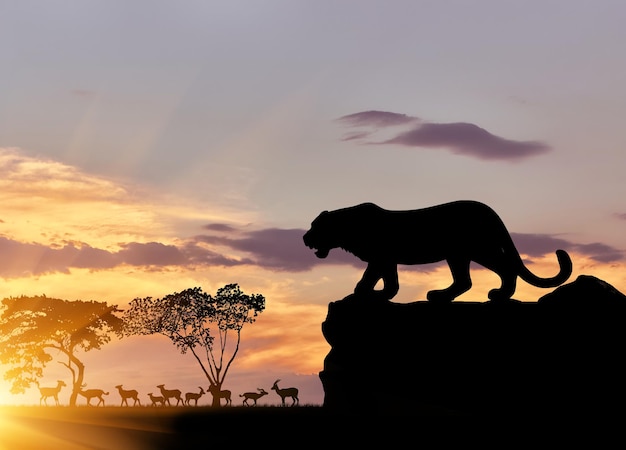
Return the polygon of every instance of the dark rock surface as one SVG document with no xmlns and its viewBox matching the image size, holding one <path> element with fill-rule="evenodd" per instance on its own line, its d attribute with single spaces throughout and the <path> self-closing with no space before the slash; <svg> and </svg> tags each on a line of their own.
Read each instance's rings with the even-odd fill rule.
<svg viewBox="0 0 626 450">
<path fill-rule="evenodd" d="M 622 357 L 626 348 L 626 297 L 606 282 L 590 276 L 581 276 L 574 282 L 557 289 L 536 302 L 454 302 L 447 304 L 435 304 L 424 301 L 402 304 L 351 295 L 339 301 L 331 302 L 321 330 L 331 347 L 320 376 L 325 392 L 324 409 L 341 414 L 416 415 L 513 415 L 528 414 L 552 417 L 565 414 L 598 415 L 622 409 L 626 398 L 626 370 Z"/>
<path fill-rule="evenodd" d="M 590 305 L 591 306 L 596 306 L 600 304 L 607 304 L 626 303 L 626 296 L 608 283 L 596 277 L 588 275 L 579 275 L 575 281 L 561 286 L 538 299 L 538 303 L 545 304 L 559 304 L 565 307 Z"/>
</svg>

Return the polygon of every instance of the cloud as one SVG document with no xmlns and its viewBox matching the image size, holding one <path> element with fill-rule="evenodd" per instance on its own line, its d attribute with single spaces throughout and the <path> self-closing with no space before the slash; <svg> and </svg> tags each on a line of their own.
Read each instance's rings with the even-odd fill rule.
<svg viewBox="0 0 626 450">
<path fill-rule="evenodd" d="M 511 232 L 511 237 L 520 253 L 533 257 L 537 257 L 552 253 L 554 253 L 556 249 L 573 250 L 573 244 L 566 240 L 549 235 L 543 234 L 533 234 L 515 233 Z"/>
<path fill-rule="evenodd" d="M 550 147 L 538 141 L 517 141 L 506 139 L 496 136 L 473 124 L 467 123 L 451 123 L 447 124 L 427 123 L 412 129 L 382 143 L 387 144 L 397 144 L 414 147 L 430 147 L 437 148 L 444 147 L 456 154 L 461 154 L 476 157 L 480 159 L 494 159 L 517 160 L 547 152 Z"/>
<path fill-rule="evenodd" d="M 624 255 L 622 251 L 601 243 L 584 244 L 574 244 L 573 247 L 576 251 L 590 256 L 590 258 L 599 262 L 607 263 L 622 260 Z"/>
<path fill-rule="evenodd" d="M 68 273 L 71 267 L 78 268 L 103 269 L 114 267 L 116 263 L 114 256 L 109 252 L 93 248 L 87 245 L 77 245 L 72 243 L 56 248 L 36 243 L 23 243 L 0 236 L 0 252 L 3 256 L 0 260 L 0 276 L 7 278 L 12 278 L 56 272 Z"/>
<path fill-rule="evenodd" d="M 134 242 L 120 244 L 120 250 L 112 251 L 95 248 L 83 242 L 68 242 L 63 245 L 52 246 L 39 243 L 25 243 L 0 236 L 0 253 L 4 256 L 0 262 L 0 277 L 9 278 L 35 276 L 56 272 L 67 273 L 74 269 L 104 270 L 126 265 L 154 270 L 166 267 L 229 267 L 246 265 L 255 266 L 274 271 L 299 272 L 310 270 L 318 265 L 336 264 L 349 265 L 362 268 L 364 264 L 352 255 L 338 249 L 322 261 L 303 244 L 302 237 L 306 230 L 270 228 L 243 232 L 233 227 L 215 227 L 210 225 L 203 228 L 220 230 L 220 235 L 205 234 L 199 235 L 175 245 L 154 242 L 142 243 Z M 222 231 L 229 231 L 226 235 Z"/>
<path fill-rule="evenodd" d="M 204 226 L 204 228 L 210 231 L 225 232 L 230 232 L 235 231 L 235 228 L 230 225 L 226 224 L 219 223 L 216 223 L 212 224 L 208 224 Z"/>
<path fill-rule="evenodd" d="M 47 202 L 53 201 L 66 204 L 84 200 L 119 201 L 127 195 L 126 189 L 110 180 L 83 173 L 75 167 L 63 164 L 59 162 L 25 155 L 18 148 L 0 148 L 0 186 L 2 195 L 8 192 L 10 196 L 32 196 L 33 200 L 42 198 Z"/>
<path fill-rule="evenodd" d="M 173 245 L 167 245 L 155 242 L 147 243 L 129 243 L 123 245 L 123 249 L 115 254 L 116 259 L 121 263 L 137 266 L 175 266 L 188 264 L 188 259 L 185 252 Z"/>
<path fill-rule="evenodd" d="M 257 266 L 268 270 L 296 272 L 307 271 L 319 264 L 345 264 L 361 267 L 362 263 L 351 255 L 338 251 L 324 260 L 320 260 L 301 242 L 305 230 L 272 228 L 243 232 L 231 226 L 210 226 L 203 228 L 219 231 L 219 235 L 200 235 L 175 245 L 156 242 L 141 243 L 137 242 L 122 243 L 117 251 L 95 248 L 83 242 L 66 242 L 61 245 L 56 244 L 26 243 L 4 237 L 0 237 L 0 277 L 13 278 L 36 276 L 52 273 L 69 273 L 73 269 L 105 270 L 123 266 L 130 266 L 153 270 L 168 267 L 229 267 L 245 265 Z"/>
<path fill-rule="evenodd" d="M 122 244 L 120 250 L 112 251 L 96 248 L 84 243 L 71 242 L 61 246 L 49 246 L 38 243 L 26 243 L 0 237 L 0 253 L 3 257 L 0 261 L 0 278 L 16 278 L 42 275 L 52 273 L 70 273 L 71 269 L 104 270 L 122 266 L 133 266 L 152 270 L 167 267 L 228 266 L 256 263 L 250 259 L 233 259 L 208 249 L 200 247 L 192 243 L 185 243 L 180 246 L 162 244 L 157 242 L 139 243 L 135 242 Z"/>
<path fill-rule="evenodd" d="M 493 134 L 475 124 L 463 122 L 451 123 L 437 123 L 421 122 L 418 118 L 396 113 L 376 111 L 366 111 L 341 117 L 337 120 L 347 127 L 368 127 L 368 130 L 353 131 L 345 135 L 341 140 L 348 141 L 360 141 L 364 144 L 391 144 L 424 148 L 444 148 L 455 154 L 459 154 L 486 160 L 518 160 L 548 152 L 551 148 L 541 141 L 522 141 L 507 139 Z M 369 139 L 375 132 L 392 125 L 411 125 L 410 129 L 398 133 L 390 138 L 379 141 Z"/>
<path fill-rule="evenodd" d="M 587 256 L 595 261 L 607 263 L 622 260 L 624 256 L 623 252 L 617 249 L 602 243 L 580 244 L 575 243 L 549 235 L 541 234 L 533 234 L 511 233 L 511 236 L 517 247 L 519 252 L 532 257 L 536 257 L 554 253 L 556 249 L 562 249 L 571 252 L 576 252 Z"/>
<path fill-rule="evenodd" d="M 319 264 L 346 264 L 361 267 L 362 265 L 356 258 L 342 251 L 333 252 L 327 259 L 319 260 L 304 244 L 302 238 L 306 230 L 298 229 L 290 229 L 268 228 L 248 232 L 240 237 L 216 236 L 208 235 L 196 236 L 195 239 L 199 242 L 226 247 L 226 248 L 249 254 L 251 259 L 245 261 L 270 270 L 296 272 L 307 271 Z"/>
<path fill-rule="evenodd" d="M 419 118 L 397 113 L 383 111 L 371 110 L 343 116 L 335 120 L 349 126 L 364 126 L 383 127 L 403 125 L 419 121 Z"/>
<path fill-rule="evenodd" d="M 305 272 L 321 265 L 345 265 L 363 269 L 366 265 L 355 256 L 340 249 L 334 249 L 326 259 L 319 259 L 301 241 L 306 230 L 271 228 L 243 231 L 231 226 L 225 228 L 206 225 L 205 229 L 228 230 L 217 235 L 202 234 L 174 245 L 155 242 L 140 243 L 134 242 L 121 244 L 118 251 L 95 248 L 83 242 L 68 242 L 63 245 L 51 246 L 35 243 L 26 243 L 0 237 L 0 277 L 9 278 L 36 276 L 55 272 L 68 273 L 73 269 L 106 270 L 121 266 L 131 266 L 154 270 L 166 267 L 183 267 L 191 269 L 201 267 L 230 267 L 246 265 L 259 267 L 267 270 L 285 272 Z M 549 235 L 510 233 L 520 253 L 533 257 L 551 255 L 558 249 L 579 253 L 599 262 L 612 262 L 624 259 L 623 252 L 603 243 L 579 244 Z M 405 270 L 422 270 L 422 266 L 404 266 Z"/>
<path fill-rule="evenodd" d="M 626 220 L 626 213 L 615 213 L 614 216 L 619 219 L 622 220 Z"/>
<path fill-rule="evenodd" d="M 369 132 L 354 132 L 352 133 L 346 133 L 342 139 L 342 141 L 361 140 L 368 138 L 373 134 Z"/>
</svg>

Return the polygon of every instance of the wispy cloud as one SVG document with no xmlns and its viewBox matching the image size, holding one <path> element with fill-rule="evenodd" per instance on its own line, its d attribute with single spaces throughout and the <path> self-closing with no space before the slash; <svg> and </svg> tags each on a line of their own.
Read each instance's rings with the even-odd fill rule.
<svg viewBox="0 0 626 450">
<path fill-rule="evenodd" d="M 451 123 L 447 124 L 427 123 L 400 134 L 393 138 L 383 142 L 384 143 L 416 147 L 446 148 L 456 154 L 461 154 L 484 159 L 517 160 L 547 152 L 550 147 L 538 141 L 515 141 L 496 136 L 481 128 L 476 125 L 468 123 Z"/>
<path fill-rule="evenodd" d="M 358 132 L 345 133 L 341 140 L 343 141 L 364 140 L 373 134 L 371 132 L 361 131 Z"/>
<path fill-rule="evenodd" d="M 603 243 L 595 242 L 596 243 L 584 244 L 572 244 L 572 248 L 578 252 L 587 255 L 592 259 L 601 262 L 608 263 L 622 260 L 624 256 L 623 251 L 614 248 Z"/>
<path fill-rule="evenodd" d="M 366 111 L 340 117 L 337 121 L 350 128 L 365 127 L 365 130 L 352 131 L 343 136 L 343 140 L 359 141 L 363 144 L 393 144 L 411 147 L 428 148 L 443 148 L 453 153 L 485 160 L 505 160 L 514 161 L 549 152 L 551 148 L 543 142 L 534 140 L 528 141 L 511 140 L 493 134 L 477 125 L 465 122 L 447 123 L 439 123 L 423 122 L 416 117 L 389 112 L 375 111 Z M 392 125 L 408 125 L 409 129 L 399 132 L 390 138 L 377 141 L 370 139 L 376 132 Z"/>
<path fill-rule="evenodd" d="M 341 251 L 336 252 L 324 260 L 318 259 L 304 244 L 302 238 L 306 230 L 298 229 L 289 229 L 269 228 L 251 231 L 230 236 L 199 235 L 194 238 L 196 241 L 219 246 L 249 255 L 249 259 L 241 262 L 247 264 L 253 264 L 270 270 L 281 271 L 299 272 L 309 270 L 320 264 L 346 264 L 361 267 L 362 263 L 353 256 Z"/>
<path fill-rule="evenodd" d="M 353 256 L 339 250 L 324 260 L 320 260 L 303 244 L 302 237 L 306 230 L 270 228 L 244 232 L 235 228 L 209 225 L 208 229 L 218 228 L 220 235 L 202 234 L 174 245 L 155 242 L 142 243 L 136 242 L 120 244 L 120 249 L 113 251 L 94 247 L 84 242 L 66 242 L 62 245 L 49 245 L 41 243 L 26 243 L 4 237 L 0 237 L 0 277 L 13 278 L 36 276 L 57 272 L 68 273 L 73 269 L 104 270 L 122 266 L 130 266 L 151 270 L 169 267 L 181 267 L 189 269 L 215 267 L 254 266 L 273 271 L 300 272 L 310 270 L 319 264 L 341 264 L 362 267 L 363 263 Z"/>
<path fill-rule="evenodd" d="M 511 233 L 512 238 L 520 252 L 531 257 L 536 257 L 551 254 L 557 249 L 562 249 L 567 251 L 574 252 L 584 255 L 596 261 L 606 263 L 624 259 L 624 255 L 622 251 L 602 243 L 580 244 L 572 242 L 546 234 L 533 234 Z"/>
<path fill-rule="evenodd" d="M 62 245 L 49 245 L 41 243 L 23 242 L 0 236 L 0 277 L 13 278 L 36 276 L 57 272 L 68 273 L 73 269 L 104 270 L 122 266 L 130 266 L 153 270 L 166 267 L 182 267 L 191 269 L 202 267 L 229 267 L 245 265 L 258 266 L 268 270 L 297 272 L 309 270 L 321 262 L 302 243 L 303 230 L 264 229 L 245 233 L 234 231 L 233 236 L 200 235 L 175 245 L 152 242 L 143 243 L 135 242 L 120 244 L 120 249 L 115 251 L 95 247 L 83 242 L 67 242 Z M 333 257 L 328 259 L 324 264 L 344 264 L 359 265 L 359 261 L 347 254 L 338 253 Z M 234 252 L 244 256 L 233 256 Z M 216 247 L 222 250 L 216 250 L 208 247 Z"/>
<path fill-rule="evenodd" d="M 93 247 L 85 243 L 69 242 L 59 248 L 39 243 L 26 243 L 0 237 L 0 253 L 4 256 L 0 261 L 0 278 L 17 278 L 43 275 L 53 273 L 70 273 L 72 269 L 105 270 L 123 266 L 130 266 L 152 271 L 168 267 L 180 267 L 192 269 L 201 266 L 208 267 L 217 266 L 226 267 L 238 265 L 255 265 L 255 261 L 251 259 L 235 259 L 202 247 L 190 242 L 178 246 L 155 242 L 141 243 L 137 242 L 122 244 L 120 250 L 112 251 Z"/>
<path fill-rule="evenodd" d="M 255 266 L 266 270 L 284 272 L 304 272 L 321 265 L 347 265 L 364 269 L 364 263 L 354 256 L 340 249 L 333 250 L 327 259 L 319 259 L 303 244 L 302 237 L 306 230 L 271 228 L 245 231 L 231 226 L 226 227 L 209 225 L 205 229 L 218 228 L 220 234 L 201 234 L 175 245 L 156 242 L 141 243 L 135 242 L 121 244 L 118 251 L 95 248 L 83 242 L 68 242 L 61 246 L 51 246 L 35 243 L 26 243 L 0 237 L 0 277 L 9 278 L 33 276 L 56 272 L 68 273 L 73 269 L 105 270 L 121 266 L 139 267 L 148 270 L 158 270 L 165 267 L 181 267 L 191 269 L 216 267 Z M 512 237 L 520 253 L 533 257 L 552 255 L 557 248 L 584 255 L 596 261 L 606 263 L 621 260 L 625 257 L 621 251 L 603 243 L 579 244 L 549 235 L 512 233 Z M 413 266 L 413 270 L 421 270 L 421 266 Z"/>
<path fill-rule="evenodd" d="M 348 126 L 360 126 L 383 127 L 402 125 L 414 123 L 419 121 L 419 118 L 397 113 L 384 111 L 371 110 L 342 116 L 336 120 Z"/>
<path fill-rule="evenodd" d="M 205 229 L 210 231 L 223 232 L 232 232 L 236 230 L 233 226 L 226 224 L 218 223 L 214 223 L 212 224 L 208 224 L 204 226 Z"/>
</svg>

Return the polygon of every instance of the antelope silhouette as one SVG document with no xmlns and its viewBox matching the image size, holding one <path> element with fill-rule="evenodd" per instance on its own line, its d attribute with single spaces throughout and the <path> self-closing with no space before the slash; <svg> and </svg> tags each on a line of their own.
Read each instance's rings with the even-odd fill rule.
<svg viewBox="0 0 626 450">
<path fill-rule="evenodd" d="M 254 405 L 257 405 L 257 400 L 263 396 L 269 394 L 262 388 L 258 388 L 256 389 L 260 392 L 247 392 L 243 394 L 238 395 L 244 398 L 243 403 L 243 405 L 250 406 L 247 401 L 251 399 L 254 401 Z"/>
<path fill-rule="evenodd" d="M 138 393 L 135 389 L 127 390 L 123 389 L 122 385 L 118 385 L 114 387 L 116 387 L 122 399 L 120 407 L 124 405 L 129 406 L 128 401 L 129 398 L 132 398 L 134 401 L 134 407 L 138 402 L 141 407 L 141 403 L 138 397 Z"/>
<path fill-rule="evenodd" d="M 281 389 L 279 388 L 277 383 L 281 380 L 279 379 L 274 382 L 274 383 L 271 389 L 276 391 L 277 394 L 281 397 L 282 405 L 285 406 L 285 397 L 292 397 L 292 402 L 291 406 L 294 406 L 295 404 L 299 404 L 298 393 L 299 392 L 297 388 L 293 387 Z"/>
<path fill-rule="evenodd" d="M 58 395 L 62 387 L 64 387 L 67 385 L 61 380 L 57 380 L 57 387 L 38 387 L 41 395 L 40 400 L 40 406 L 42 401 L 47 405 L 47 397 L 53 397 L 57 406 L 59 405 Z"/>
<path fill-rule="evenodd" d="M 105 392 L 104 390 L 100 389 L 92 389 L 82 390 L 87 385 L 83 384 L 78 392 L 82 396 L 86 398 L 88 406 L 91 406 L 90 402 L 92 398 L 98 398 L 99 400 L 96 406 L 99 406 L 100 404 L 105 405 L 105 402 L 102 395 L 109 395 L 109 392 Z"/>
<path fill-rule="evenodd" d="M 200 397 L 206 393 L 203 389 L 202 387 L 199 387 L 200 391 L 199 393 L 189 392 L 185 394 L 185 404 L 189 406 L 190 406 L 190 401 L 193 400 L 195 401 L 195 406 L 197 406 L 198 401 Z"/>
<path fill-rule="evenodd" d="M 160 390 L 162 395 L 169 406 L 171 406 L 170 399 L 171 398 L 176 398 L 177 400 L 176 406 L 180 403 L 185 404 L 183 399 L 181 397 L 181 391 L 177 389 L 175 389 L 169 390 L 164 388 L 164 384 L 157 385 L 157 386 Z"/>
</svg>

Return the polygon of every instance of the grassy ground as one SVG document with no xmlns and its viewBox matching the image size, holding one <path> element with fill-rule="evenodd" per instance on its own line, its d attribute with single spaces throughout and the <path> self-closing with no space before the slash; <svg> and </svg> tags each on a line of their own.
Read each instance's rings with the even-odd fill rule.
<svg viewBox="0 0 626 450">
<path fill-rule="evenodd" d="M 423 409 L 417 409 L 413 415 L 406 409 L 399 415 L 370 415 L 367 411 L 349 416 L 334 414 L 319 406 L 281 407 L 272 406 L 215 408 L 205 407 L 166 407 L 162 408 L 142 407 L 51 407 L 0 407 L 0 450 L 153 450 L 270 448 L 275 449 L 304 449 L 365 448 L 381 445 L 385 448 L 452 448 L 460 445 L 464 447 L 497 443 L 499 448 L 519 447 L 524 442 L 534 447 L 537 442 L 552 442 L 562 448 L 565 438 L 579 436 L 580 430 L 591 429 L 590 417 L 584 416 L 583 428 L 569 421 L 563 426 L 555 428 L 560 415 L 550 416 L 547 421 L 537 420 L 536 416 L 511 417 L 496 414 L 487 418 L 426 413 Z M 605 424 L 601 433 L 594 433 L 594 439 L 610 435 L 611 430 L 619 430 L 619 435 L 623 442 L 622 424 L 621 420 L 617 429 Z"/>
<path fill-rule="evenodd" d="M 272 441 L 277 436 L 271 430 L 277 428 L 284 430 L 279 434 L 286 438 L 314 433 L 323 432 L 326 415 L 320 406 L 281 407 L 224 407 L 220 408 L 200 407 L 86 407 L 53 407 L 25 406 L 21 407 L 3 407 L 0 411 L 0 450 L 11 449 L 55 449 L 72 450 L 79 449 L 144 450 L 206 447 L 212 445 L 242 444 L 251 445 Z"/>
<path fill-rule="evenodd" d="M 413 417 L 389 417 L 371 416 L 365 411 L 356 418 L 331 413 L 322 407 L 305 405 L 294 407 L 264 406 L 246 407 L 241 406 L 214 408 L 205 406 L 193 407 L 95 407 L 39 406 L 5 407 L 0 410 L 0 450 L 60 449 L 65 450 L 91 449 L 110 450 L 153 450 L 221 448 L 243 448 L 269 446 L 273 448 L 337 448 L 337 446 L 351 448 L 358 444 L 369 445 L 374 440 L 384 439 L 387 444 L 403 442 L 404 438 L 429 431 L 429 425 L 442 423 L 440 415 L 433 416 L 433 421 L 428 421 L 428 415 L 418 409 Z"/>
</svg>

